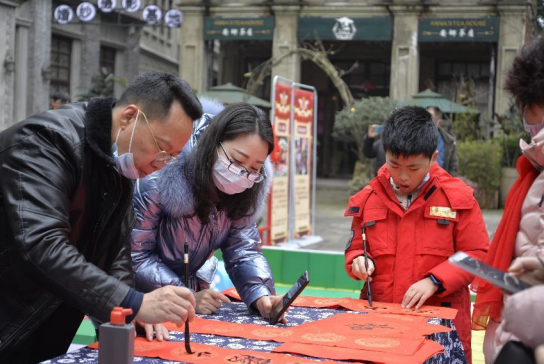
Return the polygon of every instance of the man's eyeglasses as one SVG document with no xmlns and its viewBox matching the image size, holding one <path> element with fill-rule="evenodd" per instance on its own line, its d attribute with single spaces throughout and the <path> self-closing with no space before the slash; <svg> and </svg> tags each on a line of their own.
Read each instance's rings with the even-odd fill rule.
<svg viewBox="0 0 544 364">
<path fill-rule="evenodd" d="M 146 116 L 141 110 L 140 112 L 144 117 L 144 118 L 152 136 L 159 151 L 159 152 L 154 155 L 155 162 L 167 164 L 171 164 L 176 162 L 178 159 L 174 156 L 161 149 L 153 133 Z"/>
<path fill-rule="evenodd" d="M 237 162 L 232 160 L 224 148 L 220 141 L 221 150 L 222 149 L 229 163 L 227 169 L 231 172 L 242 177 L 245 173 L 247 179 L 252 182 L 257 183 L 263 181 L 266 177 L 266 173 L 264 168 L 262 168 L 263 174 L 256 172 L 252 171 L 248 171 L 244 166 Z"/>
</svg>

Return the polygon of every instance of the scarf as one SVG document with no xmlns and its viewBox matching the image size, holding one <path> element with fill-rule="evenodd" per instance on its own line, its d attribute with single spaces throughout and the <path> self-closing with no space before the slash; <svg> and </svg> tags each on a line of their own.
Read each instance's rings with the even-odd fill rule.
<svg viewBox="0 0 544 364">
<path fill-rule="evenodd" d="M 490 248 L 484 262 L 502 271 L 507 271 L 512 261 L 514 255 L 516 238 L 519 228 L 521 217 L 521 209 L 526 196 L 531 186 L 539 173 L 525 156 L 521 156 L 518 160 L 516 166 L 519 176 L 507 196 L 504 213 L 491 244 Z M 490 317 L 500 321 L 503 302 L 503 295 L 500 288 L 494 286 L 490 283 L 480 278 L 476 277 L 471 286 L 471 290 L 477 293 L 476 300 L 472 316 L 472 329 L 477 330 L 482 330 L 486 328 Z"/>
</svg>

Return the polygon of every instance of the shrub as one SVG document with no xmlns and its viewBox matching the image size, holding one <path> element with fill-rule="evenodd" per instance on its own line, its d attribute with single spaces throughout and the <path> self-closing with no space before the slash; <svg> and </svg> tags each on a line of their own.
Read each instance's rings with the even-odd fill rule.
<svg viewBox="0 0 544 364">
<path fill-rule="evenodd" d="M 364 161 L 365 159 L 362 153 L 362 147 L 365 135 L 367 134 L 369 125 L 374 124 L 381 124 L 387 117 L 394 107 L 390 99 L 386 97 L 369 97 L 355 102 L 350 106 L 346 107 L 336 114 L 333 135 L 336 138 L 342 138 L 346 140 L 354 140 L 356 144 L 356 151 L 359 161 Z"/>
<path fill-rule="evenodd" d="M 475 183 L 480 191 L 485 192 L 489 192 L 497 190 L 500 186 L 501 172 L 501 164 L 503 155 L 501 145 L 498 141 L 490 139 L 490 140 L 462 141 L 457 143 L 457 151 L 459 162 L 459 174 L 466 177 Z"/>
</svg>

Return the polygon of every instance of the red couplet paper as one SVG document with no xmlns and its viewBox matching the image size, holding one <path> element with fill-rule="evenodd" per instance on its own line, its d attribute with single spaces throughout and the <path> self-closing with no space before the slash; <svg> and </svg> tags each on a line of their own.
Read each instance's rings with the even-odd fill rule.
<svg viewBox="0 0 544 364">
<path fill-rule="evenodd" d="M 266 326 L 255 324 L 245 324 L 228 322 L 211 320 L 196 317 L 190 324 L 191 333 L 208 334 L 212 334 L 221 336 L 234 337 L 256 340 L 261 340 L 281 342 L 287 341 L 294 333 L 284 328 L 272 326 Z M 179 327 L 172 323 L 165 323 L 164 325 L 168 330 L 175 331 L 180 331 Z"/>
<path fill-rule="evenodd" d="M 169 342 L 171 341 L 160 342 L 154 341 L 150 342 L 143 338 L 135 338 L 135 356 L 173 360 L 187 363 L 202 364 L 237 363 L 242 364 L 246 363 L 259 364 L 316 364 L 316 361 L 299 357 L 295 357 L 279 353 L 270 353 L 248 350 L 237 350 L 215 346 L 196 343 L 191 343 L 191 348 L 194 354 L 188 354 L 185 349 L 183 342 Z M 320 363 L 329 364 L 341 364 L 333 361 L 320 362 Z M 97 349 L 99 345 L 96 343 L 88 347 Z"/>
<path fill-rule="evenodd" d="M 457 310 L 452 308 L 433 306 L 423 306 L 418 309 L 411 308 L 411 309 L 402 308 L 399 303 L 385 303 L 373 301 L 373 306 L 370 307 L 367 300 L 348 298 L 325 298 L 309 296 L 300 296 L 293 302 L 292 306 L 302 307 L 323 308 L 335 309 L 341 307 L 354 311 L 361 312 L 370 312 L 386 314 L 411 315 L 426 317 L 432 317 L 453 320 L 456 316 Z M 231 288 L 221 292 L 234 300 L 242 301 L 235 288 Z"/>
<path fill-rule="evenodd" d="M 408 337 L 412 338 L 421 337 L 437 333 L 453 331 L 445 326 L 430 324 L 426 323 L 427 318 L 414 316 L 369 314 L 364 315 L 349 313 L 341 313 L 325 319 L 306 323 L 288 329 L 297 332 L 322 332 L 331 331 L 343 335 L 393 337 Z"/>
<path fill-rule="evenodd" d="M 423 306 L 418 309 L 412 309 L 402 308 L 399 303 L 386 303 L 373 301 L 373 307 L 370 307 L 367 300 L 363 300 L 350 298 L 345 298 L 342 302 L 342 307 L 353 311 L 362 312 L 371 312 L 383 314 L 390 314 L 409 315 L 447 319 L 453 320 L 457 314 L 457 310 L 452 308 L 435 306 Z"/>
<path fill-rule="evenodd" d="M 286 343 L 274 349 L 273 352 L 278 352 L 296 354 L 312 357 L 337 360 L 356 360 L 369 361 L 382 364 L 420 364 L 437 354 L 443 352 L 442 345 L 430 340 L 425 340 L 423 344 L 413 356 L 408 356 L 390 353 L 376 352 L 335 347 L 320 348 L 320 347 L 312 344 L 294 343 Z M 383 342 L 384 346 L 387 343 Z"/>
<path fill-rule="evenodd" d="M 295 327 L 287 328 L 226 322 L 195 318 L 191 324 L 192 333 L 208 334 L 249 339 L 282 342 L 296 342 L 316 345 L 316 350 L 324 350 L 330 346 L 373 351 L 403 355 L 413 355 L 424 342 L 424 336 L 439 332 L 448 332 L 452 329 L 437 325 L 432 325 L 424 322 L 427 318 L 396 315 L 389 317 L 384 315 L 372 314 L 362 315 L 345 313 L 347 314 L 338 314 L 329 318 L 303 324 Z M 165 325 L 170 330 L 179 330 L 170 323 Z"/>
</svg>

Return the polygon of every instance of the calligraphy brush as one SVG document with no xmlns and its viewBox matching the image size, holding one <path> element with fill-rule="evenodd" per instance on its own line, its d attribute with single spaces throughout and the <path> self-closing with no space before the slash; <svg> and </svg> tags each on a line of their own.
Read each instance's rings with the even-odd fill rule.
<svg viewBox="0 0 544 364">
<path fill-rule="evenodd" d="M 185 241 L 184 246 L 184 253 L 185 275 L 185 285 L 188 290 L 189 288 L 189 260 L 188 243 L 189 242 Z M 191 350 L 190 343 L 189 320 L 188 322 L 188 318 L 185 323 L 185 348 L 188 354 L 193 354 L 193 351 Z"/>
<path fill-rule="evenodd" d="M 365 270 L 367 274 L 367 278 L 366 283 L 367 291 L 369 306 L 373 308 L 372 301 L 371 291 L 370 284 L 370 278 L 368 275 L 368 263 L 367 246 L 367 242 L 366 238 L 365 229 L 363 225 L 362 227 L 362 236 L 364 253 L 365 263 Z"/>
</svg>

